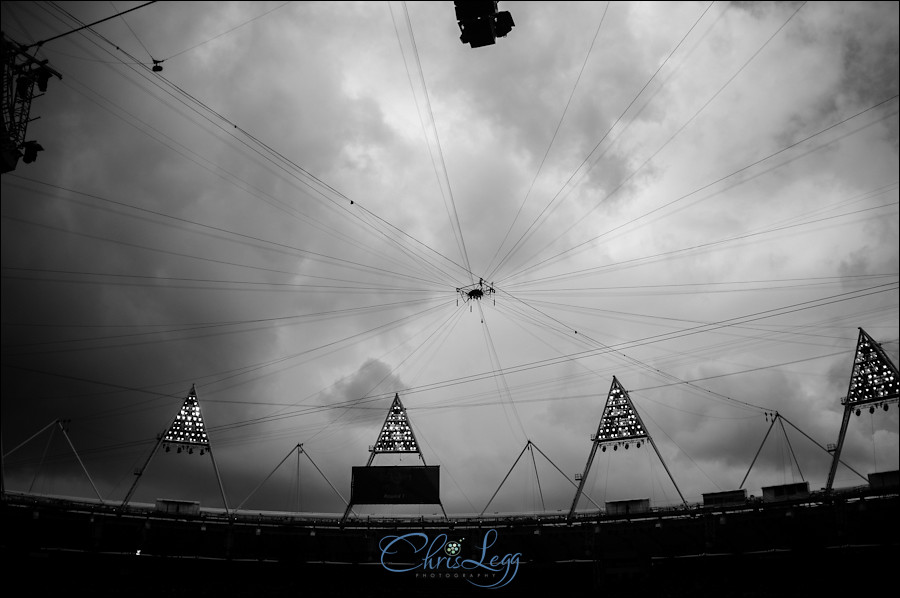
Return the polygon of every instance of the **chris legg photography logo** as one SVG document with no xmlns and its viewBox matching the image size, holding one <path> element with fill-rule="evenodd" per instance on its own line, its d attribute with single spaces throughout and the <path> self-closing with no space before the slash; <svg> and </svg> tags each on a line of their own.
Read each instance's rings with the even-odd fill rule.
<svg viewBox="0 0 900 598">
<path fill-rule="evenodd" d="M 467 542 L 465 538 L 451 539 L 444 533 L 439 534 L 433 539 L 423 532 L 384 536 L 379 543 L 382 567 L 393 573 L 414 574 L 416 578 L 429 579 L 462 579 L 477 587 L 495 589 L 508 585 L 517 574 L 521 553 L 501 555 L 491 550 L 498 537 L 497 530 L 491 529 L 486 531 L 480 544 L 476 541 L 471 558 L 463 558 L 463 545 Z"/>
</svg>

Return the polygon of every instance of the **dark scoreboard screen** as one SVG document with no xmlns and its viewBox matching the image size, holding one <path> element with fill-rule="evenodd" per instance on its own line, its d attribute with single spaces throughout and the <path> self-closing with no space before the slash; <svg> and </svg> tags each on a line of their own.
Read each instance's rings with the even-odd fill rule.
<svg viewBox="0 0 900 598">
<path fill-rule="evenodd" d="M 374 467 L 352 467 L 351 501 L 354 504 L 440 504 L 439 466 L 378 466 Z"/>
</svg>

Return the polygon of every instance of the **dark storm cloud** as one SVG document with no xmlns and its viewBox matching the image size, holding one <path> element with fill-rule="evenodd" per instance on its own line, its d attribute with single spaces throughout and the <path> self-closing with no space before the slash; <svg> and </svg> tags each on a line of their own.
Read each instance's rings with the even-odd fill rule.
<svg viewBox="0 0 900 598">
<path fill-rule="evenodd" d="M 395 394 L 406 386 L 386 363 L 369 358 L 358 370 L 335 381 L 316 397 L 317 402 L 323 406 L 342 405 L 347 408 L 331 409 L 328 417 L 331 422 L 340 422 L 341 427 L 350 425 L 365 427 L 371 431 L 373 443 L 380 431 L 380 426 Z M 383 397 L 375 402 L 372 398 L 378 396 Z"/>
<path fill-rule="evenodd" d="M 797 75 L 809 80 L 814 86 L 824 81 L 834 82 L 834 92 L 817 100 L 815 104 L 794 111 L 790 125 L 785 132 L 787 136 L 812 124 L 828 123 L 845 118 L 854 107 L 868 107 L 884 101 L 898 92 L 898 42 L 895 34 L 885 17 L 884 11 L 896 12 L 897 6 L 886 3 L 852 3 L 839 6 L 839 13 L 844 17 L 836 20 L 814 5 L 786 36 L 787 40 L 799 42 L 797 52 L 818 56 L 823 65 L 827 64 L 828 71 L 811 70 Z M 887 135 L 885 140 L 896 139 L 896 135 Z"/>
</svg>

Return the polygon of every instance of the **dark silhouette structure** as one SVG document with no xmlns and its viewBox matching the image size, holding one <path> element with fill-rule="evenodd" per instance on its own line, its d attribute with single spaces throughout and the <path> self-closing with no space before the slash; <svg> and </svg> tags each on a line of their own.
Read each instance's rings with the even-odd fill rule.
<svg viewBox="0 0 900 598">
<path fill-rule="evenodd" d="M 47 60 L 37 60 L 27 52 L 27 48 L 8 38 L 4 33 L 2 37 L 2 61 L 3 65 L 2 88 L 2 97 L 3 125 L 0 154 L 0 165 L 3 173 L 14 171 L 20 158 L 26 165 L 35 162 L 38 152 L 45 150 L 37 141 L 27 139 L 28 124 L 39 117 L 31 117 L 31 101 L 47 91 L 49 79 L 53 77 L 62 78 L 61 74 L 50 67 Z"/>
<path fill-rule="evenodd" d="M 508 11 L 498 11 L 498 1 L 454 1 L 456 17 L 461 32 L 460 39 L 462 43 L 468 44 L 473 48 L 496 44 L 496 37 L 504 37 L 511 31 L 515 24 L 511 15 Z"/>
</svg>

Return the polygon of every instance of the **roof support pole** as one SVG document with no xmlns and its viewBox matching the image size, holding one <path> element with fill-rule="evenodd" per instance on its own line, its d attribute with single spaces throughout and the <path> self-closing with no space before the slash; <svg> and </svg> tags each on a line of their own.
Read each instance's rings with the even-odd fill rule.
<svg viewBox="0 0 900 598">
<path fill-rule="evenodd" d="M 211 443 L 205 448 L 209 453 L 216 476 L 217 480 L 223 500 L 223 502 L 226 513 L 227 516 L 231 517 L 221 477 L 216 463 L 212 452 Z"/>
<path fill-rule="evenodd" d="M 745 482 L 762 449 L 765 444 L 767 438 L 775 424 L 778 417 L 778 412 L 773 418 L 771 423 L 749 467 L 747 472 L 744 477 L 738 489 L 742 489 Z"/>
<path fill-rule="evenodd" d="M 569 512 L 567 518 L 570 519 L 574 516 L 575 511 L 582 493 L 599 445 L 599 428 L 598 433 L 595 435 L 593 445 L 588 457 L 585 468 L 580 480 Z"/>
<path fill-rule="evenodd" d="M 59 427 L 64 437 L 68 443 L 92 487 L 102 505 L 105 503 L 79 455 L 67 433 L 67 432 L 61 421 L 57 421 Z"/>
<path fill-rule="evenodd" d="M 848 402 L 844 409 L 843 417 L 837 444 L 834 451 L 831 465 L 825 489 L 827 491 L 831 491 L 845 438 L 851 414 L 853 410 L 853 406 Z"/>
<path fill-rule="evenodd" d="M 518 462 L 524 454 L 525 452 L 532 444 L 530 440 L 528 440 L 525 446 L 522 450 L 518 456 L 510 469 L 504 477 L 497 489 L 492 496 L 480 514 L 479 517 L 483 516 L 490 504 L 496 496 L 499 491 L 512 472 Z"/>
<path fill-rule="evenodd" d="M 142 467 L 138 470 L 134 472 L 135 478 L 133 483 L 120 506 L 120 510 L 125 508 L 130 500 L 143 474 L 163 443 L 164 434 L 158 434 L 157 441 L 153 449 Z"/>
<path fill-rule="evenodd" d="M 652 437 L 648 434 L 647 438 L 655 451 L 659 459 L 670 478 L 684 505 L 687 506 L 687 503 L 678 486 L 674 478 L 668 468 Z"/>
</svg>

